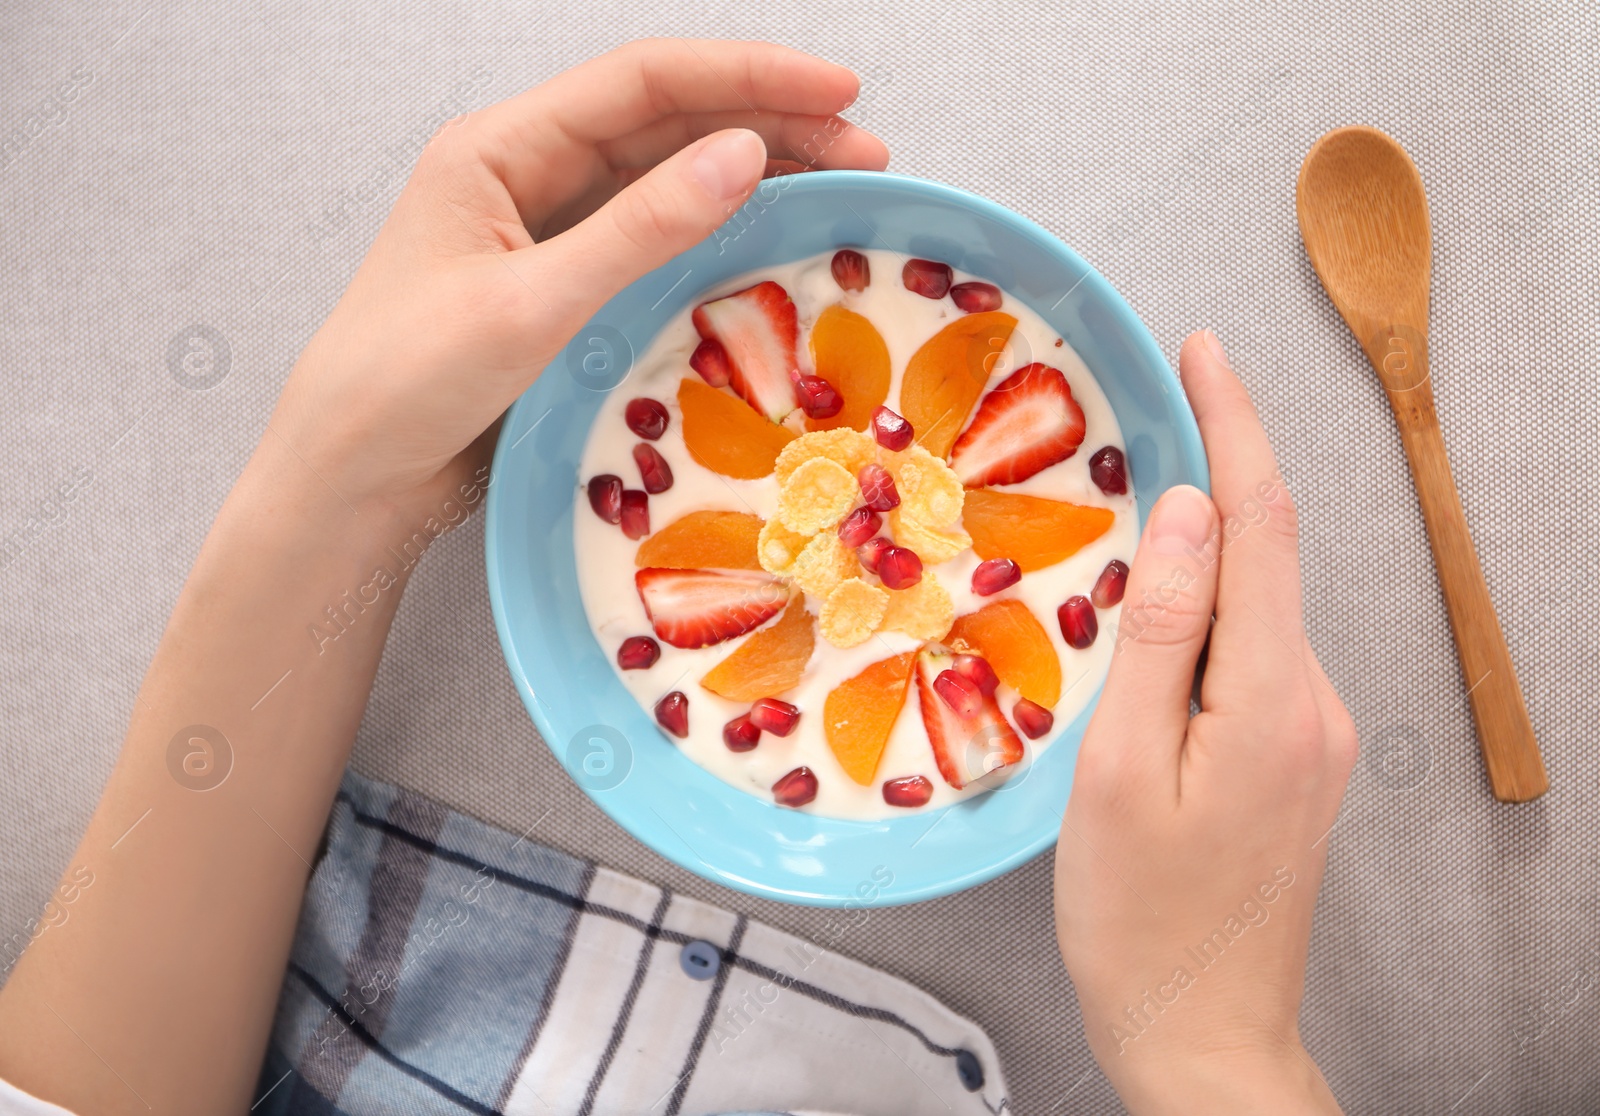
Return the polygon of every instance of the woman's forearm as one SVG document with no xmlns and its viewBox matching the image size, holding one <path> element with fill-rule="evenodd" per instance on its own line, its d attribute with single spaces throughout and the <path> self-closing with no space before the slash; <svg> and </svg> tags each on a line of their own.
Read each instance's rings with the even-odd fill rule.
<svg viewBox="0 0 1600 1116">
<path fill-rule="evenodd" d="M 424 548 L 480 500 L 497 419 L 571 341 L 574 329 L 629 284 L 701 241 L 750 198 L 770 162 L 787 162 L 797 136 L 823 136 L 815 167 L 879 171 L 889 156 L 881 141 L 833 116 L 854 102 L 860 82 L 845 68 L 772 44 L 665 39 L 626 46 L 507 101 L 453 121 L 433 137 L 349 286 L 288 378 L 270 429 L 203 546 L 136 703 L 123 753 L 58 895 L 73 894 L 67 913 L 30 944 L 0 996 L 0 1076 L 84 1113 L 159 1110 L 210 1113 L 247 1110 L 309 869 L 406 575 Z M 214 729 L 232 754 L 224 780 L 206 766 L 204 750 Z"/>
<path fill-rule="evenodd" d="M 352 508 L 270 430 L 219 515 L 194 565 L 134 706 L 125 745 L 66 877 L 79 885 L 65 918 L 32 941 L 0 997 L 0 1077 L 81 1112 L 227 1112 L 248 1108 L 304 887 L 409 568 L 450 517 L 412 525 L 380 507 Z M 452 504 L 458 522 L 464 500 Z"/>
</svg>

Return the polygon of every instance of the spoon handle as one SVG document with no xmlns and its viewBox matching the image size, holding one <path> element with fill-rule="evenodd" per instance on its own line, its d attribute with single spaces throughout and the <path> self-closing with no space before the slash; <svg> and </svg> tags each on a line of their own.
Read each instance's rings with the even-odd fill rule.
<svg viewBox="0 0 1600 1116">
<path fill-rule="evenodd" d="M 1400 327 L 1367 350 L 1385 386 L 1405 448 L 1435 560 L 1493 795 L 1502 802 L 1526 802 L 1548 790 L 1547 776 L 1509 651 L 1484 577 L 1449 464 L 1427 370 L 1426 335 Z"/>
</svg>

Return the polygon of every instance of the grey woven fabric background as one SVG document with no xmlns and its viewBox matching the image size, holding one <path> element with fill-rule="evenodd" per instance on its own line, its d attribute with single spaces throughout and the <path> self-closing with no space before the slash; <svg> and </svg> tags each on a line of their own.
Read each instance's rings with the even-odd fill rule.
<svg viewBox="0 0 1600 1116">
<path fill-rule="evenodd" d="M 0 604 L 0 932 L 23 930 L 67 862 L 114 757 L 142 673 L 209 522 L 258 437 L 292 360 L 337 298 L 392 201 L 409 138 L 465 82 L 464 108 L 502 98 L 625 39 L 653 34 L 773 38 L 857 67 L 866 83 L 855 117 L 887 138 L 897 170 L 957 183 L 1030 215 L 1082 252 L 1128 297 L 1170 355 L 1190 328 L 1215 327 L 1256 398 L 1303 510 L 1307 620 L 1314 644 L 1362 730 L 1364 751 L 1336 829 L 1310 964 L 1304 1036 L 1348 1112 L 1600 1112 L 1600 918 L 1596 477 L 1600 459 L 1600 127 L 1600 27 L 1592 3 L 1418 6 L 1401 3 L 985 3 L 517 4 L 507 0 L 335 6 L 298 0 L 202 7 L 120 2 L 0 5 L 0 133 L 20 132 L 0 160 Z M 1425 177 L 1434 216 L 1434 387 L 1460 487 L 1550 769 L 1550 794 L 1527 807 L 1498 806 L 1489 797 L 1421 521 L 1384 397 L 1304 259 L 1291 205 L 1298 163 L 1319 133 L 1355 121 L 1379 125 L 1405 143 Z M 633 842 L 572 786 L 536 735 L 510 684 L 493 634 L 477 528 L 449 537 L 423 565 L 401 607 L 356 751 L 355 765 L 500 825 L 538 838 L 804 934 L 822 929 L 824 913 L 755 901 L 698 881 Z M 839 948 L 922 984 L 994 1035 L 1023 1116 L 1121 1110 L 1083 1044 L 1078 1009 L 1052 940 L 1049 855 L 999 881 L 943 901 L 877 913 Z M 204 393 L 180 387 L 167 370 L 168 340 L 193 322 L 215 327 L 232 347 L 230 374 Z M 354 193 L 388 168 L 390 181 L 366 201 Z M 62 112 L 49 107 L 63 82 L 77 91 Z"/>
</svg>

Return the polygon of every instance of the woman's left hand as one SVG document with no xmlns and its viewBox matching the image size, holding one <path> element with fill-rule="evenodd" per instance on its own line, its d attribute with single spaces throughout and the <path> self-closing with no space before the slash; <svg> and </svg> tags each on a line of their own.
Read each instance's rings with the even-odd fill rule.
<svg viewBox="0 0 1600 1116">
<path fill-rule="evenodd" d="M 605 302 L 634 280 L 702 240 L 745 203 L 764 175 L 813 168 L 883 169 L 889 155 L 882 141 L 836 116 L 855 100 L 860 83 L 849 69 L 772 44 L 670 39 L 629 43 L 511 99 L 451 121 L 432 139 L 347 291 L 299 359 L 272 420 L 272 429 L 354 509 L 375 505 L 413 520 L 429 514 L 486 460 L 494 439 L 484 433 Z"/>
</svg>

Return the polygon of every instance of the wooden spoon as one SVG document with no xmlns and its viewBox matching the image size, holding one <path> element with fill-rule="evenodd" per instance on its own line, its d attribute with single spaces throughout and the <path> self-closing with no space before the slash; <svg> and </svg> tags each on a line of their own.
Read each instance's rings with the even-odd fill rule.
<svg viewBox="0 0 1600 1116">
<path fill-rule="evenodd" d="M 1548 780 L 1507 647 L 1468 528 L 1449 465 L 1429 379 L 1428 338 L 1431 239 L 1427 203 L 1420 175 L 1405 151 L 1390 137 L 1371 127 L 1345 127 L 1326 134 L 1312 147 L 1301 168 L 1297 189 L 1297 215 L 1308 256 L 1325 289 L 1366 352 L 1389 399 L 1408 458 L 1445 597 L 1491 788 L 1499 801 L 1522 802 L 1536 798 L 1548 789 Z"/>
</svg>

